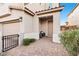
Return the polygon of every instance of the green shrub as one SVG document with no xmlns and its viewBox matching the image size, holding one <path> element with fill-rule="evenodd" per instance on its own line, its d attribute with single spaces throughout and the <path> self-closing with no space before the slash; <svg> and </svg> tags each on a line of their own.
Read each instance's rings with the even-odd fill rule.
<svg viewBox="0 0 79 59">
<path fill-rule="evenodd" d="M 60 37 L 60 39 L 61 43 L 62 43 L 69 53 L 71 55 L 75 55 L 73 56 L 77 55 L 77 53 L 79 49 L 78 43 L 79 39 L 79 30 L 68 30 L 66 31 L 61 33 L 59 37 Z"/>
<path fill-rule="evenodd" d="M 35 42 L 36 41 L 33 37 L 32 39 L 31 37 L 30 42 Z"/>
<path fill-rule="evenodd" d="M 32 38 L 27 38 L 23 39 L 23 45 L 29 45 L 31 43 L 36 41 L 36 39 Z"/>
</svg>

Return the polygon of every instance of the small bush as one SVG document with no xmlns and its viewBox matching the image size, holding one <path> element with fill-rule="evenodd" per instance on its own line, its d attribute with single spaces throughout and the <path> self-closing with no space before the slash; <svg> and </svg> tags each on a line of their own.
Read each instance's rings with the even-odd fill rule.
<svg viewBox="0 0 79 59">
<path fill-rule="evenodd" d="M 32 38 L 27 38 L 23 39 L 23 45 L 29 45 L 31 43 L 36 41 L 36 39 Z"/>
<path fill-rule="evenodd" d="M 29 42 L 33 42 L 37 41 L 33 38 L 29 40 L 31 41 Z"/>
<path fill-rule="evenodd" d="M 78 43 L 79 39 L 79 30 L 68 30 L 66 31 L 61 33 L 60 36 L 60 40 L 61 42 L 64 46 L 64 48 L 65 46 L 70 55 L 75 55 L 73 56 L 77 55 L 77 53 L 79 49 Z"/>
</svg>

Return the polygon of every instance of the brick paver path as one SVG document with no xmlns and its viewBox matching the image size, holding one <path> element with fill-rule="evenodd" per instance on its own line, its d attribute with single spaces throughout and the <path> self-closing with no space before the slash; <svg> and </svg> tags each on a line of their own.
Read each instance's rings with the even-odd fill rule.
<svg viewBox="0 0 79 59">
<path fill-rule="evenodd" d="M 56 43 L 52 43 L 51 38 L 44 38 L 42 39 L 35 41 L 37 42 L 32 43 L 28 46 L 19 46 L 8 51 L 4 53 L 3 54 L 7 56 L 64 56 L 68 55 L 67 51 L 66 50 L 63 46 L 62 44 Z"/>
</svg>

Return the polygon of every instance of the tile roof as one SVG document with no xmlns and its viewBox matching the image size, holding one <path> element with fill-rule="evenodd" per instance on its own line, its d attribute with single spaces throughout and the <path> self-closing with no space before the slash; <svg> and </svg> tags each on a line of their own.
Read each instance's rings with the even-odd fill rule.
<svg viewBox="0 0 79 59">
<path fill-rule="evenodd" d="M 59 11 L 63 10 L 64 6 L 58 6 L 60 7 L 50 8 L 43 10 L 37 11 L 34 13 L 40 14 L 41 13 L 54 11 Z"/>
<path fill-rule="evenodd" d="M 49 8 L 44 10 L 36 11 L 36 13 L 46 11 L 59 8 L 64 6 L 59 6 L 61 7 Z"/>
<path fill-rule="evenodd" d="M 21 9 L 12 7 L 9 8 L 20 10 L 22 10 L 29 14 L 33 16 L 36 14 L 47 13 L 49 11 L 59 11 L 63 9 L 65 7 L 63 6 L 58 6 L 60 7 L 50 8 L 43 10 L 36 11 L 35 13 L 28 8 L 26 7 L 24 7 L 24 9 L 19 8 Z"/>
</svg>

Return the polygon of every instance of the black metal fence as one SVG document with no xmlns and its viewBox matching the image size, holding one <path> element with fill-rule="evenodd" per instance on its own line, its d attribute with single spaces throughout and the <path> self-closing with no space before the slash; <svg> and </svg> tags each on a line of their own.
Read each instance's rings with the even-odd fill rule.
<svg viewBox="0 0 79 59">
<path fill-rule="evenodd" d="M 19 35 L 17 34 L 13 34 L 15 35 L 11 35 L 3 36 L 2 39 L 2 51 L 4 52 L 13 48 L 17 46 L 18 46 L 18 41 L 19 43 L 18 39 L 19 41 Z"/>
</svg>

